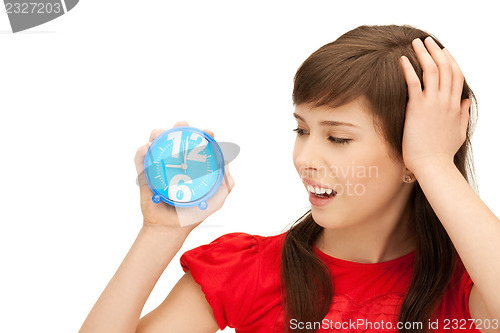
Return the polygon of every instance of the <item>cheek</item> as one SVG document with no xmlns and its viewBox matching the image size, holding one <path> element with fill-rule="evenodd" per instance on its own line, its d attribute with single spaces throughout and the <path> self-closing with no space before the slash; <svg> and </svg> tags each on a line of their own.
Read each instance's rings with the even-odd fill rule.
<svg viewBox="0 0 500 333">
<path fill-rule="evenodd" d="M 385 149 L 371 145 L 367 149 L 357 150 L 348 156 L 344 156 L 341 164 L 339 158 L 335 160 L 334 170 L 330 170 L 332 177 L 327 178 L 332 181 L 339 195 L 330 205 L 319 208 L 312 206 L 313 217 L 318 224 L 326 228 L 340 228 L 363 223 L 386 210 L 388 204 L 392 202 L 397 194 L 401 184 L 399 175 L 401 168 L 398 164 L 394 163 L 387 154 Z"/>
<path fill-rule="evenodd" d="M 338 170 L 339 172 L 337 179 L 340 186 L 339 190 L 343 190 L 344 194 L 349 197 L 356 197 L 361 200 L 376 201 L 383 200 L 391 193 L 397 190 L 398 185 L 400 185 L 399 178 L 400 168 L 399 164 L 394 163 L 383 149 L 374 149 L 363 154 L 358 155 L 358 158 L 353 160 L 350 165 L 345 165 Z"/>
</svg>

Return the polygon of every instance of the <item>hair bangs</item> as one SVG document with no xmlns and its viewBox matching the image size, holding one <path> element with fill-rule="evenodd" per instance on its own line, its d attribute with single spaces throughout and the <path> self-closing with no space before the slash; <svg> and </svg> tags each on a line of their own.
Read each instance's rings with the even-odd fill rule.
<svg viewBox="0 0 500 333">
<path fill-rule="evenodd" d="M 373 75 L 374 71 L 365 69 L 372 68 L 374 57 L 370 57 L 367 53 L 359 49 L 354 52 L 345 52 L 346 48 L 330 43 L 319 49 L 303 62 L 297 71 L 294 80 L 294 87 L 292 97 L 294 105 L 313 103 L 314 107 L 324 106 L 325 105 L 334 108 L 347 104 L 359 97 L 366 96 L 369 92 L 371 83 L 375 81 Z"/>
</svg>

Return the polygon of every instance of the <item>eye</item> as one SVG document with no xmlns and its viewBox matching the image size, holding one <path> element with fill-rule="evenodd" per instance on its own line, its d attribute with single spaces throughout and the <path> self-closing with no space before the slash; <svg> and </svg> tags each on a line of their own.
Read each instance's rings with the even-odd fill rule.
<svg viewBox="0 0 500 333">
<path fill-rule="evenodd" d="M 337 144 L 346 144 L 353 139 L 338 138 L 330 136 L 328 139 L 331 142 Z M 296 132 L 297 136 L 299 136 L 299 137 L 306 134 L 304 130 L 298 127 L 292 130 L 295 132 Z"/>
<path fill-rule="evenodd" d="M 300 136 L 304 135 L 304 130 L 297 127 L 298 128 L 293 129 L 294 133 L 295 131 L 297 135 Z"/>
<path fill-rule="evenodd" d="M 348 139 L 332 137 L 331 136 L 327 139 L 330 141 L 334 143 L 341 144 L 346 144 L 353 139 Z"/>
</svg>

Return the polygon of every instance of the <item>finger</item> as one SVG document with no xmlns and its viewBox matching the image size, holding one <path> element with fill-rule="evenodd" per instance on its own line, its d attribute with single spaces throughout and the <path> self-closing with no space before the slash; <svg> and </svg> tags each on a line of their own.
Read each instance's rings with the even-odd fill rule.
<svg viewBox="0 0 500 333">
<path fill-rule="evenodd" d="M 450 60 L 451 65 L 453 74 L 453 77 L 451 91 L 451 98 L 455 100 L 461 100 L 462 91 L 463 91 L 464 76 L 458 64 L 454 58 L 447 49 L 444 49 L 445 53 L 446 53 Z"/>
<path fill-rule="evenodd" d="M 404 75 L 408 88 L 408 94 L 410 99 L 415 99 L 419 98 L 422 94 L 421 86 L 420 81 L 412 65 L 406 56 L 402 56 L 400 59 Z"/>
<path fill-rule="evenodd" d="M 205 132 L 211 136 L 213 139 L 214 137 L 214 135 L 212 131 L 205 129 L 204 128 L 204 132 Z"/>
<path fill-rule="evenodd" d="M 139 147 L 138 150 L 136 152 L 134 159 L 136 170 L 138 174 L 144 171 L 144 160 L 147 150 L 146 145 Z"/>
<path fill-rule="evenodd" d="M 135 155 L 134 160 L 136 166 L 136 170 L 139 172 L 144 171 L 144 163 L 145 157 L 149 148 L 152 143 L 148 141 L 148 143 L 138 148 Z"/>
<path fill-rule="evenodd" d="M 439 91 L 450 94 L 451 93 L 452 79 L 452 69 L 449 57 L 447 55 L 434 40 L 433 38 L 429 36 L 425 40 L 425 44 L 429 52 L 438 68 L 439 74 Z"/>
<path fill-rule="evenodd" d="M 151 143 L 149 141 L 148 144 L 141 146 L 136 152 L 136 154 L 134 158 L 134 161 L 138 177 L 138 184 L 141 188 L 147 186 L 147 182 L 145 177 L 144 168 L 144 162 L 147 151 Z"/>
<path fill-rule="evenodd" d="M 151 133 L 150 135 L 149 142 L 153 142 L 159 135 L 165 131 L 165 129 L 161 128 L 157 128 L 159 129 L 154 129 Z"/>
<path fill-rule="evenodd" d="M 413 47 L 423 71 L 424 92 L 428 94 L 433 94 L 438 91 L 439 85 L 439 73 L 438 68 L 431 56 L 428 52 L 423 43 L 419 38 L 415 38 L 412 42 Z"/>
<path fill-rule="evenodd" d="M 179 121 L 181 122 L 176 122 L 173 127 L 185 126 L 189 126 L 187 121 Z"/>
<path fill-rule="evenodd" d="M 228 193 L 230 193 L 235 184 L 234 180 L 230 174 L 229 171 L 229 163 L 226 163 L 225 165 L 224 178 L 225 185 L 228 190 Z"/>
</svg>

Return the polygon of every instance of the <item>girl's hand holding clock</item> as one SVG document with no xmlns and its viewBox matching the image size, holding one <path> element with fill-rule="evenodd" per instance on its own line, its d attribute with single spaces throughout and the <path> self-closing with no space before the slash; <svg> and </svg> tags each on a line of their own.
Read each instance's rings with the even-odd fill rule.
<svg viewBox="0 0 500 333">
<path fill-rule="evenodd" d="M 412 65 L 406 57 L 402 57 L 401 63 L 408 89 L 409 99 L 407 106 L 403 137 L 403 157 L 406 168 L 415 174 L 420 168 L 425 167 L 453 163 L 454 156 L 466 139 L 469 116 L 470 99 L 461 100 L 464 77 L 457 63 L 447 49 L 442 49 L 431 37 L 427 37 L 424 44 L 419 38 L 411 42 L 423 71 L 424 91 L 422 91 L 420 81 Z"/>
<path fill-rule="evenodd" d="M 149 147 L 156 138 L 166 130 L 164 129 L 155 129 L 151 133 L 148 143 L 142 146 L 138 149 L 134 160 L 137 172 L 140 191 L 140 203 L 143 216 L 143 227 L 160 231 L 171 231 L 178 232 L 185 236 L 210 215 L 221 208 L 227 196 L 234 186 L 234 181 L 229 172 L 227 163 L 225 166 L 224 178 L 220 186 L 215 194 L 207 200 L 208 208 L 202 211 L 198 206 L 187 207 L 175 207 L 163 202 L 155 203 L 151 200 L 154 194 L 151 190 L 146 179 L 144 169 L 144 160 Z M 189 126 L 187 122 L 178 122 L 173 127 L 185 126 Z M 214 136 L 212 132 L 208 130 L 203 130 L 213 138 Z M 185 153 L 188 150 L 184 149 Z"/>
</svg>

